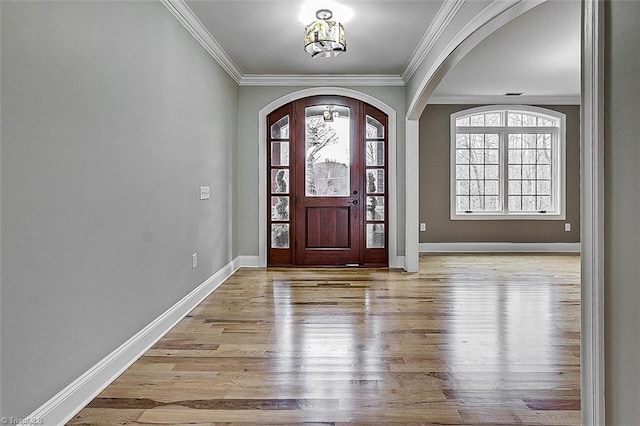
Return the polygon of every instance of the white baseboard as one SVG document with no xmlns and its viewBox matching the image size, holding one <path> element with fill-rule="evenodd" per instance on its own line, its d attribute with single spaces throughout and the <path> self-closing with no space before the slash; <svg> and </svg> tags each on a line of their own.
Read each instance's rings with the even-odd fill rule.
<svg viewBox="0 0 640 426">
<path fill-rule="evenodd" d="M 19 425 L 32 425 L 36 418 L 39 425 L 58 425 L 66 423 L 112 382 L 137 360 L 203 300 L 208 296 L 237 270 L 238 259 L 234 259 L 196 288 L 165 312 L 83 374 L 23 420 Z"/>
<path fill-rule="evenodd" d="M 259 256 L 238 256 L 236 259 L 238 267 L 244 267 L 255 268 L 260 267 Z"/>
<path fill-rule="evenodd" d="M 581 247 L 580 243 L 512 243 L 499 242 L 495 243 L 419 243 L 419 253 L 511 253 L 580 253 Z"/>
</svg>

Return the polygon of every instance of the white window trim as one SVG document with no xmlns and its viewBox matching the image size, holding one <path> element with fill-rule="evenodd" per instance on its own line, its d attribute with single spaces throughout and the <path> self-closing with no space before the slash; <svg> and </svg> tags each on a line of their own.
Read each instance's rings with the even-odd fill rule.
<svg viewBox="0 0 640 426">
<path fill-rule="evenodd" d="M 554 110 L 539 107 L 524 105 L 488 105 L 459 111 L 451 115 L 450 124 L 450 220 L 566 220 L 566 115 Z M 555 168 L 553 182 L 557 195 L 556 202 L 558 206 L 558 211 L 554 213 L 524 213 L 504 211 L 493 213 L 458 213 L 456 206 L 456 136 L 457 132 L 456 119 L 462 116 L 503 110 L 514 111 L 519 111 L 550 116 L 560 121 L 559 130 L 551 132 L 557 137 L 558 151 L 559 159 L 551 166 Z M 502 135 L 506 134 L 507 129 L 516 129 L 531 133 L 532 127 L 508 127 L 504 126 L 493 127 L 483 126 L 482 129 L 492 128 L 501 134 L 501 146 L 504 142 Z M 504 203 L 506 196 L 506 178 L 503 174 L 505 158 L 501 158 L 500 181 L 505 192 L 501 194 Z M 502 155 L 506 155 L 506 150 L 501 149 Z M 472 130 L 473 126 L 468 128 Z"/>
</svg>

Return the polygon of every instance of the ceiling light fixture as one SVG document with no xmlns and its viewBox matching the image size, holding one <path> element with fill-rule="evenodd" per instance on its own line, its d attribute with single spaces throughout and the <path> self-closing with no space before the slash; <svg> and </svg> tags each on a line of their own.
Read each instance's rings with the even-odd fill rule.
<svg viewBox="0 0 640 426">
<path fill-rule="evenodd" d="M 327 9 L 319 9 L 316 13 L 317 20 L 311 23 L 305 27 L 305 51 L 313 57 L 327 58 L 336 56 L 346 51 L 346 41 L 343 23 L 336 21 L 331 21 L 333 14 L 331 10 Z"/>
</svg>

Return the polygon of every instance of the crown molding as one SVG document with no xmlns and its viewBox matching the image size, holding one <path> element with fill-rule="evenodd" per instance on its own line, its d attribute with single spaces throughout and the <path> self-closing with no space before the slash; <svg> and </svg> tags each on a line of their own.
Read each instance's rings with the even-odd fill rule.
<svg viewBox="0 0 640 426">
<path fill-rule="evenodd" d="M 411 78 L 425 58 L 462 6 L 466 0 L 456 0 L 452 1 L 444 1 L 413 53 L 401 74 L 402 80 L 406 83 Z"/>
<path fill-rule="evenodd" d="M 285 74 L 281 75 L 267 74 L 244 74 L 227 54 L 186 3 L 182 0 L 159 0 L 169 11 L 240 86 L 301 86 L 305 87 L 326 86 L 404 86 L 404 80 L 399 75 L 359 75 L 353 74 L 331 75 L 319 75 Z"/>
<path fill-rule="evenodd" d="M 169 11 L 205 49 L 220 65 L 239 85 L 243 75 L 241 71 L 223 49 L 189 7 L 183 0 L 159 0 Z"/>
<path fill-rule="evenodd" d="M 580 95 L 572 96 L 436 96 L 431 97 L 428 101 L 428 104 L 507 104 L 544 105 L 581 105 L 581 100 Z"/>
<path fill-rule="evenodd" d="M 184 0 L 160 0 L 160 2 L 206 50 L 239 86 L 298 86 L 307 87 L 330 86 L 405 86 L 429 53 L 463 5 L 466 0 L 444 1 L 400 75 L 391 75 L 375 74 L 367 75 L 349 74 L 327 75 L 281 74 L 243 74 L 238 67 L 197 17 Z M 541 104 L 580 104 L 580 97 L 519 97 L 512 100 L 501 97 L 435 97 L 429 100 L 429 104 L 484 103 L 518 103 Z M 495 0 L 466 26 L 461 33 L 477 21 L 489 20 L 524 0 Z M 546 0 L 532 0 L 539 3 Z"/>
<path fill-rule="evenodd" d="M 239 82 L 240 86 L 301 86 L 305 87 L 326 86 L 405 86 L 401 77 L 397 75 L 362 75 L 352 74 L 330 75 L 314 75 L 292 74 L 279 75 L 271 74 L 244 74 Z"/>
</svg>

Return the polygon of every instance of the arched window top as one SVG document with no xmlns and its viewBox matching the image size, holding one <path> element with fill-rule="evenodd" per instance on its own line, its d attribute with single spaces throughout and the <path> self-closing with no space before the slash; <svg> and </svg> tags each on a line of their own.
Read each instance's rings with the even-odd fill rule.
<svg viewBox="0 0 640 426">
<path fill-rule="evenodd" d="M 289 139 L 289 115 L 286 115 L 280 119 L 275 123 L 271 127 L 271 139 Z"/>
<path fill-rule="evenodd" d="M 543 127 L 560 128 L 564 114 L 544 108 L 527 106 L 510 106 L 499 105 L 481 107 L 464 110 L 452 115 L 452 122 L 457 127 Z"/>
<path fill-rule="evenodd" d="M 565 192 L 565 163 L 566 149 L 565 114 L 550 109 L 528 106 L 497 105 L 474 108 L 451 114 L 451 220 L 484 220 L 507 219 L 537 220 L 541 219 L 564 220 L 566 203 Z"/>
<path fill-rule="evenodd" d="M 384 138 L 384 125 L 374 118 L 368 115 L 367 114 L 366 121 L 366 135 L 367 139 L 375 139 Z"/>
</svg>

